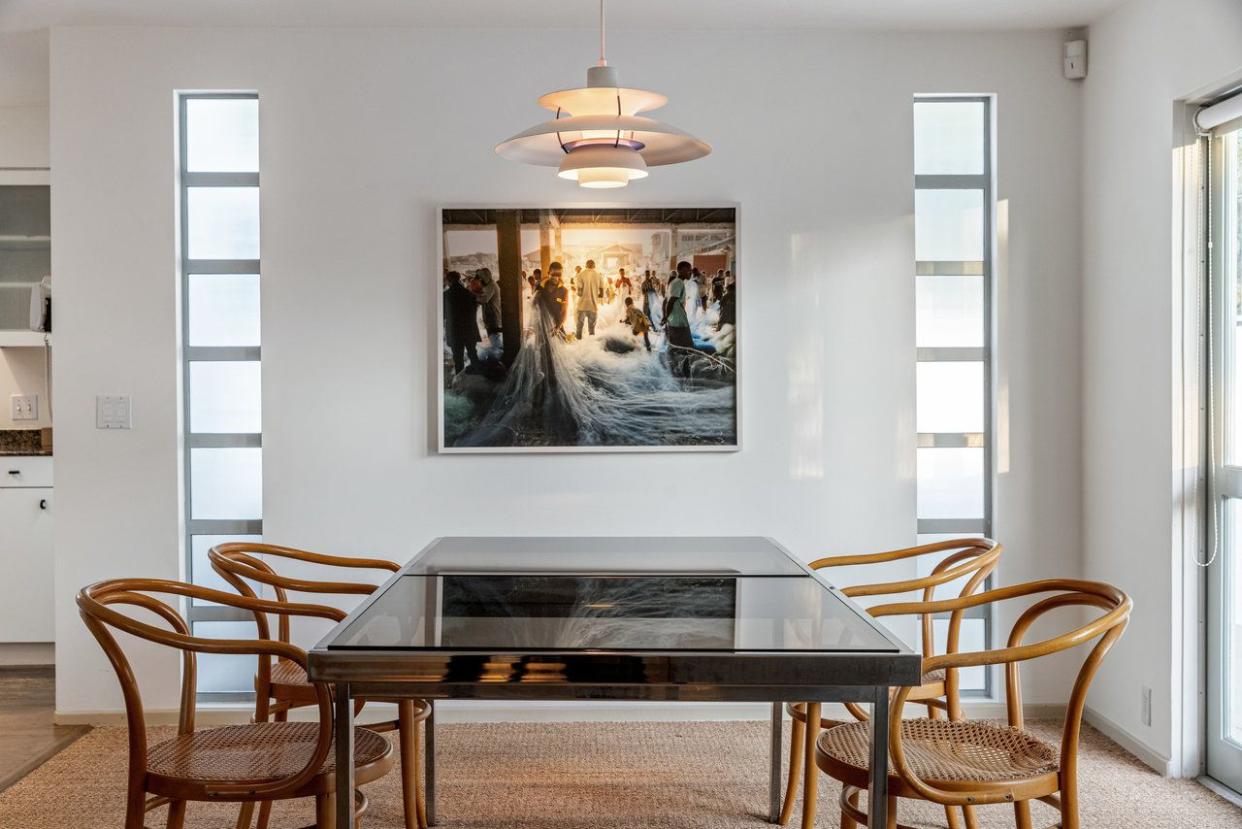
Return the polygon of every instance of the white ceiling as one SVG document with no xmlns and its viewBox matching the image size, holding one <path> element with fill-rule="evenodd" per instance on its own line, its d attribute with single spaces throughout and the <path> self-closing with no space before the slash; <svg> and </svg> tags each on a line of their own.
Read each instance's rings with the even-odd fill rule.
<svg viewBox="0 0 1242 829">
<path fill-rule="evenodd" d="M 0 31 L 18 31 L 62 25 L 269 26 L 411 26 L 548 28 L 594 26 L 597 12 L 596 0 L 0 0 Z M 608 4 L 609 23 L 621 28 L 726 29 L 789 29 L 812 28 L 931 30 L 979 30 L 1025 28 L 1060 28 L 1086 25 L 1125 0 L 624 0 Z"/>
</svg>

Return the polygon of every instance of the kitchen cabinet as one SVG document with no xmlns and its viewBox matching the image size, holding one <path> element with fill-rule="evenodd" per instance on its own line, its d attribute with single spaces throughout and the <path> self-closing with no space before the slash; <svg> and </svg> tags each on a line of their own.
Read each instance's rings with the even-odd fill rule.
<svg viewBox="0 0 1242 829">
<path fill-rule="evenodd" d="M 0 330 L 30 331 L 31 325 L 31 294 L 42 278 L 51 274 L 50 207 L 50 188 L 45 184 L 15 184 L 5 171 L 0 171 Z"/>
<path fill-rule="evenodd" d="M 50 457 L 7 457 L 0 457 L 0 549 L 0 643 L 45 643 L 54 641 L 53 600 L 52 461 Z"/>
</svg>

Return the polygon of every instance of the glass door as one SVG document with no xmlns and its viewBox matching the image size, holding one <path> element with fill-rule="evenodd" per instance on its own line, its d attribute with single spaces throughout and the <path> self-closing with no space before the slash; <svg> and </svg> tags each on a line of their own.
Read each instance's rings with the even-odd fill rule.
<svg viewBox="0 0 1242 829">
<path fill-rule="evenodd" d="M 1242 791 L 1242 282 L 1239 277 L 1242 267 L 1242 171 L 1239 166 L 1242 131 L 1235 129 L 1210 136 L 1208 250 L 1211 278 L 1211 372 L 1213 418 L 1212 439 L 1212 504 L 1208 514 L 1211 564 L 1208 568 L 1208 693 L 1207 774 L 1234 789 Z"/>
</svg>

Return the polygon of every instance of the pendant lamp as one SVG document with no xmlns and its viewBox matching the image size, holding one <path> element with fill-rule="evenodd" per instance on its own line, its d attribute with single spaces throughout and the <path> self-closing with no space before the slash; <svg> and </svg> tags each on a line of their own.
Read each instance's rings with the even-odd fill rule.
<svg viewBox="0 0 1242 829">
<path fill-rule="evenodd" d="M 677 128 L 641 114 L 665 105 L 668 98 L 655 92 L 621 87 L 616 68 L 608 64 L 605 57 L 605 19 L 604 0 L 600 0 L 600 55 L 597 65 L 588 68 L 586 87 L 551 92 L 541 97 L 537 103 L 556 114 L 553 119 L 540 123 L 498 144 L 494 150 L 504 158 L 535 165 L 556 167 L 560 178 L 575 181 L 582 187 L 599 189 L 625 187 L 631 181 L 648 177 L 648 167 L 675 164 L 700 158 L 711 153 L 710 145 Z"/>
</svg>

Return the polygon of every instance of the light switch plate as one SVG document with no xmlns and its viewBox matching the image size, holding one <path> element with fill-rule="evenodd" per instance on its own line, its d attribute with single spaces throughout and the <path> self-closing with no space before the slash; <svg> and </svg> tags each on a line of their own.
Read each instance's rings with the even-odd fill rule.
<svg viewBox="0 0 1242 829">
<path fill-rule="evenodd" d="M 131 429 L 131 404 L 129 395 L 98 395 L 96 399 L 96 429 L 127 430 Z"/>
<path fill-rule="evenodd" d="M 23 395 L 14 393 L 11 397 L 11 421 L 30 421 L 38 419 L 38 396 L 33 394 Z"/>
</svg>

